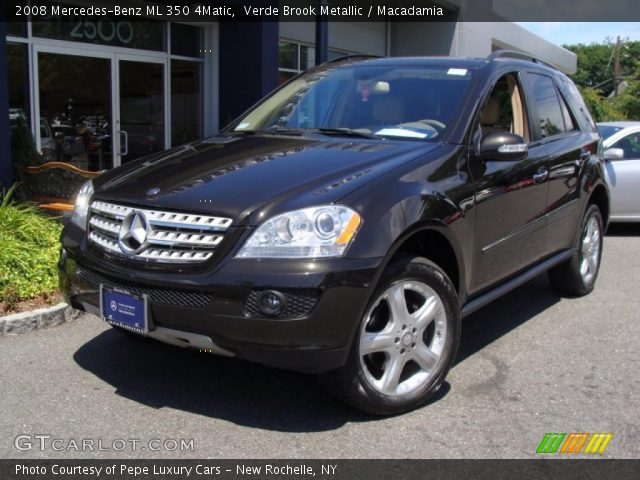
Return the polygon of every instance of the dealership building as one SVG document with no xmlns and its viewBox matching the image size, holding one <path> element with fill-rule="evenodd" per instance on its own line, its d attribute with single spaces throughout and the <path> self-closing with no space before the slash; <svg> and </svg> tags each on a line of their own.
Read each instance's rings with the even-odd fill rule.
<svg viewBox="0 0 640 480">
<path fill-rule="evenodd" d="M 24 22 L 0 21 L 0 109 L 9 113 L 0 116 L 0 180 L 4 186 L 12 181 L 10 138 L 12 130 L 21 118 L 33 133 L 38 150 L 47 152 L 49 159 L 67 162 L 83 170 L 105 170 L 150 153 L 214 134 L 228 122 L 281 83 L 319 62 L 350 54 L 386 56 L 431 55 L 485 57 L 494 50 L 504 48 L 521 51 L 541 59 L 570 74 L 576 70 L 576 58 L 574 54 L 533 34 L 514 23 L 503 21 L 489 22 L 465 21 L 465 10 L 471 2 L 447 1 L 445 22 L 341 22 L 318 18 L 305 22 L 278 21 L 175 23 L 146 19 L 130 21 L 123 17 L 94 23 L 79 17 L 65 23 L 58 20 Z"/>
</svg>

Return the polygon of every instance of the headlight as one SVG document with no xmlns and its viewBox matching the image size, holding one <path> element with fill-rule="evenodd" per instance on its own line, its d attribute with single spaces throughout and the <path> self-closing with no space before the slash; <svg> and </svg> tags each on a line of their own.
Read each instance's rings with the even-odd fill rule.
<svg viewBox="0 0 640 480">
<path fill-rule="evenodd" d="M 94 192 L 93 186 L 91 181 L 87 181 L 80 189 L 76 199 L 71 221 L 84 229 L 86 229 L 88 211 L 90 198 L 91 198 Z"/>
<path fill-rule="evenodd" d="M 328 205 L 303 209 L 285 213 L 274 217 L 263 223 L 249 238 L 236 256 L 242 258 L 311 258 L 334 257 L 342 256 L 353 239 L 361 222 L 361 218 L 358 213 L 348 207 L 336 205 Z"/>
</svg>

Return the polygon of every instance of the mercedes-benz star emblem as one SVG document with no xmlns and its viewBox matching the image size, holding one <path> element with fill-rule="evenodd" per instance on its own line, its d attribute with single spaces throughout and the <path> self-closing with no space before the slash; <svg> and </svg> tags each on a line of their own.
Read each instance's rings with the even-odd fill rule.
<svg viewBox="0 0 640 480">
<path fill-rule="evenodd" d="M 118 237 L 118 242 L 121 249 L 124 253 L 137 253 L 144 247 L 147 238 L 149 227 L 148 221 L 143 213 L 139 211 L 135 211 L 128 214 L 125 218 L 121 226 Z"/>
</svg>

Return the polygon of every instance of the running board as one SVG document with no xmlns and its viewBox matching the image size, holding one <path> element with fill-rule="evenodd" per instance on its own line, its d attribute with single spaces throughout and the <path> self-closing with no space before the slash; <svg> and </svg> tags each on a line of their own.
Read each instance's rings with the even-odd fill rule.
<svg viewBox="0 0 640 480">
<path fill-rule="evenodd" d="M 461 311 L 461 319 L 471 314 L 512 290 L 518 287 L 551 268 L 561 263 L 570 259 L 573 254 L 573 250 L 568 250 L 552 257 L 546 260 L 506 282 L 475 299 L 466 304 Z"/>
</svg>

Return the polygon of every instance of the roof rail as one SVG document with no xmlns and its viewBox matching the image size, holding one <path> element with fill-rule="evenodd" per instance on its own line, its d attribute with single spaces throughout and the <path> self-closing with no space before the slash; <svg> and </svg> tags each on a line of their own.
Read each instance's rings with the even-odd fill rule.
<svg viewBox="0 0 640 480">
<path fill-rule="evenodd" d="M 544 65 L 553 69 L 558 70 L 555 66 L 538 58 L 520 51 L 500 49 L 493 52 L 485 58 L 489 61 L 499 58 L 506 57 L 518 59 L 532 61 Z"/>
</svg>

